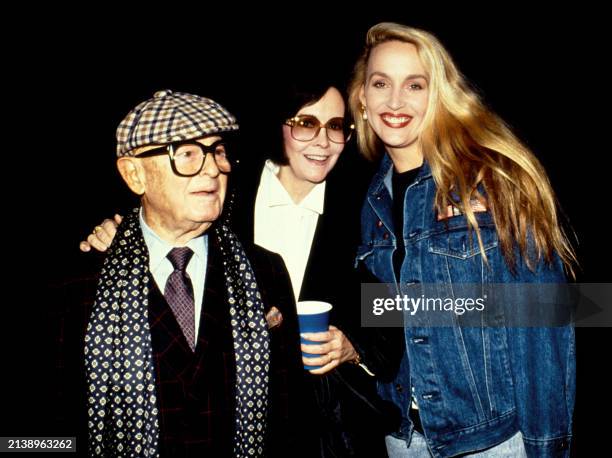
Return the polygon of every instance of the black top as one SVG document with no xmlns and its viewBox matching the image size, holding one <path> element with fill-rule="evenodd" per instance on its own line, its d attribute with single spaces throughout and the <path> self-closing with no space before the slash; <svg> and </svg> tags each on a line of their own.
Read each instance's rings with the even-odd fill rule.
<svg viewBox="0 0 612 458">
<path fill-rule="evenodd" d="M 405 255 L 403 230 L 404 222 L 404 203 L 406 190 L 415 180 L 421 169 L 420 167 L 414 169 L 399 173 L 394 168 L 392 179 L 393 208 L 392 209 L 393 221 L 397 243 L 397 247 L 393 255 L 393 266 L 396 279 L 399 283 L 400 277 L 400 271 Z"/>
</svg>

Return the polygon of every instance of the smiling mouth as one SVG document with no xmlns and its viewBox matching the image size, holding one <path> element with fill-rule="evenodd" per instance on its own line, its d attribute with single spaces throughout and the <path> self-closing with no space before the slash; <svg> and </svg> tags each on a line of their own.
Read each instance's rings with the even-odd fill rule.
<svg viewBox="0 0 612 458">
<path fill-rule="evenodd" d="M 412 121 L 412 117 L 404 114 L 394 115 L 390 113 L 384 113 L 380 115 L 380 116 L 384 124 L 392 128 L 402 128 L 408 125 Z"/>
<path fill-rule="evenodd" d="M 310 154 L 308 155 L 304 155 L 304 157 L 308 160 L 313 163 L 319 164 L 323 164 L 327 162 L 329 158 L 329 156 L 323 155 L 314 155 Z"/>
</svg>

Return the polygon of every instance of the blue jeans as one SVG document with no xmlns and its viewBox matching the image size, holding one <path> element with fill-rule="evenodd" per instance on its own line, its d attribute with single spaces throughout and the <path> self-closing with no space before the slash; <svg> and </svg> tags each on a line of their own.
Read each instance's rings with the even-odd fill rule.
<svg viewBox="0 0 612 458">
<path fill-rule="evenodd" d="M 431 458 L 432 456 L 429 450 L 424 436 L 414 430 L 409 447 L 405 440 L 396 438 L 390 435 L 385 437 L 386 446 L 389 458 Z M 527 456 L 520 431 L 507 440 L 499 444 L 488 449 L 464 455 L 461 457 L 472 458 L 506 458 L 511 457 L 526 458 Z"/>
</svg>

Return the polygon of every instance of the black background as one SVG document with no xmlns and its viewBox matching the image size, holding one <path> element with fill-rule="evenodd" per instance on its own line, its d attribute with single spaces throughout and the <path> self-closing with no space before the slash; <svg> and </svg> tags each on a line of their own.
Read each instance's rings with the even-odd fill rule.
<svg viewBox="0 0 612 458">
<path fill-rule="evenodd" d="M 602 12 L 581 4 L 579 9 L 558 9 L 539 12 L 515 5 L 475 10 L 432 6 L 427 13 L 413 11 L 408 3 L 400 9 L 384 4 L 348 7 L 340 14 L 331 16 L 329 4 L 299 5 L 310 14 L 298 14 L 297 4 L 245 9 L 236 5 L 230 15 L 188 9 L 154 9 L 128 18 L 122 11 L 37 11 L 36 22 L 20 16 L 21 33 L 7 37 L 5 97 L 18 103 L 9 112 L 3 155 L 6 263 L 12 272 L 5 279 L 5 312 L 2 377 L 6 399 L 0 409 L 3 424 L 0 435 L 45 435 L 45 358 L 45 285 L 62 277 L 76 265 L 78 242 L 103 218 L 126 209 L 133 201 L 115 170 L 115 126 L 131 108 L 163 88 L 197 93 L 220 101 L 240 119 L 247 156 L 267 154 L 265 111 L 281 82 L 307 67 L 346 80 L 362 47 L 367 28 L 384 19 L 424 28 L 437 35 L 490 107 L 500 114 L 538 155 L 550 175 L 562 207 L 577 237 L 581 267 L 579 282 L 611 282 L 608 216 L 610 212 L 608 122 L 609 53 Z M 609 365 L 610 329 L 577 329 L 578 385 L 573 448 L 573 456 L 588 456 L 605 443 L 610 405 L 605 370 Z M 349 146 L 344 154 L 357 154 Z"/>
</svg>

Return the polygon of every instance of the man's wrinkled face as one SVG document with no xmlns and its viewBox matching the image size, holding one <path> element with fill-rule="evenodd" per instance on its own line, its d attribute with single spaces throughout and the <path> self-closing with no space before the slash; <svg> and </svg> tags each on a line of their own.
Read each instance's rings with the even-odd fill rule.
<svg viewBox="0 0 612 458">
<path fill-rule="evenodd" d="M 184 177 L 176 175 L 172 169 L 169 156 L 165 155 L 149 157 L 140 159 L 144 173 L 145 181 L 144 195 L 142 199 L 147 219 L 153 218 L 156 222 L 166 228 L 179 230 L 183 228 L 187 231 L 202 225 L 206 229 L 219 217 L 222 211 L 227 189 L 228 175 L 221 172 L 216 164 L 212 154 L 208 154 L 203 167 L 199 174 L 191 177 Z M 199 138 L 195 141 L 207 146 L 222 138 L 216 135 Z M 137 155 L 153 148 L 145 147 L 138 151 Z"/>
</svg>

